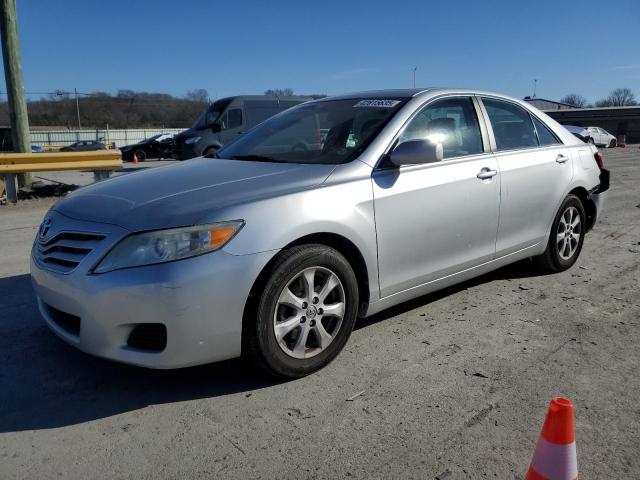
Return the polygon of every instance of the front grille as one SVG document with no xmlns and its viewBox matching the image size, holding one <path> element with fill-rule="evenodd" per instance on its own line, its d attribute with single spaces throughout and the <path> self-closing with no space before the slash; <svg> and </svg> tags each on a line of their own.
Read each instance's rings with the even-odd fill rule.
<svg viewBox="0 0 640 480">
<path fill-rule="evenodd" d="M 61 311 L 49 305 L 45 304 L 46 309 L 50 317 L 53 321 L 57 325 L 62 329 L 67 332 L 74 335 L 79 336 L 80 332 L 80 325 L 81 321 L 80 317 Z"/>
<path fill-rule="evenodd" d="M 63 273 L 68 273 L 74 270 L 78 265 L 92 250 L 98 246 L 106 236 L 102 234 L 75 232 L 61 232 L 50 239 L 45 241 L 37 240 L 35 245 L 34 252 L 35 259 L 41 264 L 53 270 Z"/>
<path fill-rule="evenodd" d="M 128 338 L 127 343 L 128 346 L 135 349 L 156 352 L 162 351 L 166 348 L 167 340 L 167 331 L 165 325 L 157 323 L 151 323 L 147 324 L 139 324 L 132 330 Z"/>
</svg>

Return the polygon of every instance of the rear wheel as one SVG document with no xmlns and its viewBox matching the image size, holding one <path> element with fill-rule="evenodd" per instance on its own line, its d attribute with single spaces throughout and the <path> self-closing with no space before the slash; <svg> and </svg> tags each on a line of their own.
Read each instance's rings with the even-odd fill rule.
<svg viewBox="0 0 640 480">
<path fill-rule="evenodd" d="M 243 331 L 245 353 L 259 366 L 273 375 L 286 378 L 297 378 L 311 373 L 325 366 L 337 356 L 347 342 L 356 320 L 358 301 L 358 291 L 356 278 L 352 268 L 342 254 L 330 247 L 312 244 L 294 247 L 281 253 L 267 274 L 266 282 L 261 292 L 253 316 L 246 321 Z"/>
<path fill-rule="evenodd" d="M 609 144 L 609 148 L 615 148 L 617 145 L 617 140 L 615 139 L 611 139 L 610 143 Z"/>
<path fill-rule="evenodd" d="M 577 260 L 581 251 L 584 239 L 584 235 L 586 228 L 586 216 L 584 208 L 579 198 L 573 195 L 569 195 L 562 204 L 553 223 L 547 247 L 544 254 L 537 258 L 539 264 L 546 270 L 552 272 L 558 272 L 563 271 L 571 267 Z"/>
</svg>

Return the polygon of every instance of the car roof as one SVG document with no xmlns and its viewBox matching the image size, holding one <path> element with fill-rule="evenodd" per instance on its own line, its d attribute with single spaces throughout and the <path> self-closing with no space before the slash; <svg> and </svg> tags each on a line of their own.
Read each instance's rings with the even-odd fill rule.
<svg viewBox="0 0 640 480">
<path fill-rule="evenodd" d="M 419 89 L 386 89 L 382 90 L 360 91 L 333 96 L 327 97 L 319 100 L 331 99 L 332 100 L 337 99 L 368 98 L 410 98 L 427 91 L 434 90 L 431 88 L 423 88 Z"/>
<path fill-rule="evenodd" d="M 427 87 L 425 88 L 395 89 L 391 89 L 364 91 L 353 92 L 334 96 L 326 97 L 315 101 L 351 99 L 360 98 L 411 98 L 429 94 L 429 95 L 448 94 L 459 94 L 480 95 L 493 96 L 511 100 L 520 103 L 524 103 L 520 99 L 496 92 L 475 89 L 448 87 Z"/>
</svg>

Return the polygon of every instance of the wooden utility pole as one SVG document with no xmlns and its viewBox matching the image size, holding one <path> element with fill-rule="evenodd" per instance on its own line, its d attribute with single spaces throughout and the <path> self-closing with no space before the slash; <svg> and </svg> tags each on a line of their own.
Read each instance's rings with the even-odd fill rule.
<svg viewBox="0 0 640 480">
<path fill-rule="evenodd" d="M 80 117 L 79 100 L 77 89 L 78 88 L 74 88 L 75 97 L 76 103 L 76 109 L 77 115 L 78 129 L 81 130 L 81 121 Z"/>
<path fill-rule="evenodd" d="M 31 148 L 27 109 L 20 56 L 17 27 L 16 0 L 0 0 L 0 26 L 4 67 L 13 144 L 14 152 L 30 152 Z M 8 201 L 15 202 L 15 179 L 10 175 L 6 185 Z M 31 174 L 18 174 L 18 183 L 19 187 L 29 187 L 31 183 Z"/>
</svg>

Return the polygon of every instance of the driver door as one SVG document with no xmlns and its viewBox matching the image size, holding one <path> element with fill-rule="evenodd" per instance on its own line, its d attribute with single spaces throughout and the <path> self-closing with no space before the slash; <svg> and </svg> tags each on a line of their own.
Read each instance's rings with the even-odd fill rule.
<svg viewBox="0 0 640 480">
<path fill-rule="evenodd" d="M 468 96 L 455 96 L 433 101 L 422 108 L 406 125 L 397 142 L 422 138 L 443 143 L 444 157 L 442 162 L 378 169 L 373 174 L 373 188 L 378 245 L 380 289 L 382 298 L 424 284 L 494 259 L 498 223 L 500 184 L 498 163 L 489 150 L 486 129 L 481 128 L 475 100 Z"/>
<path fill-rule="evenodd" d="M 221 117 L 219 121 L 221 127 L 220 140 L 223 145 L 231 142 L 235 140 L 243 133 L 243 117 L 244 117 L 242 108 L 238 107 L 234 107 L 228 109 Z"/>
</svg>

